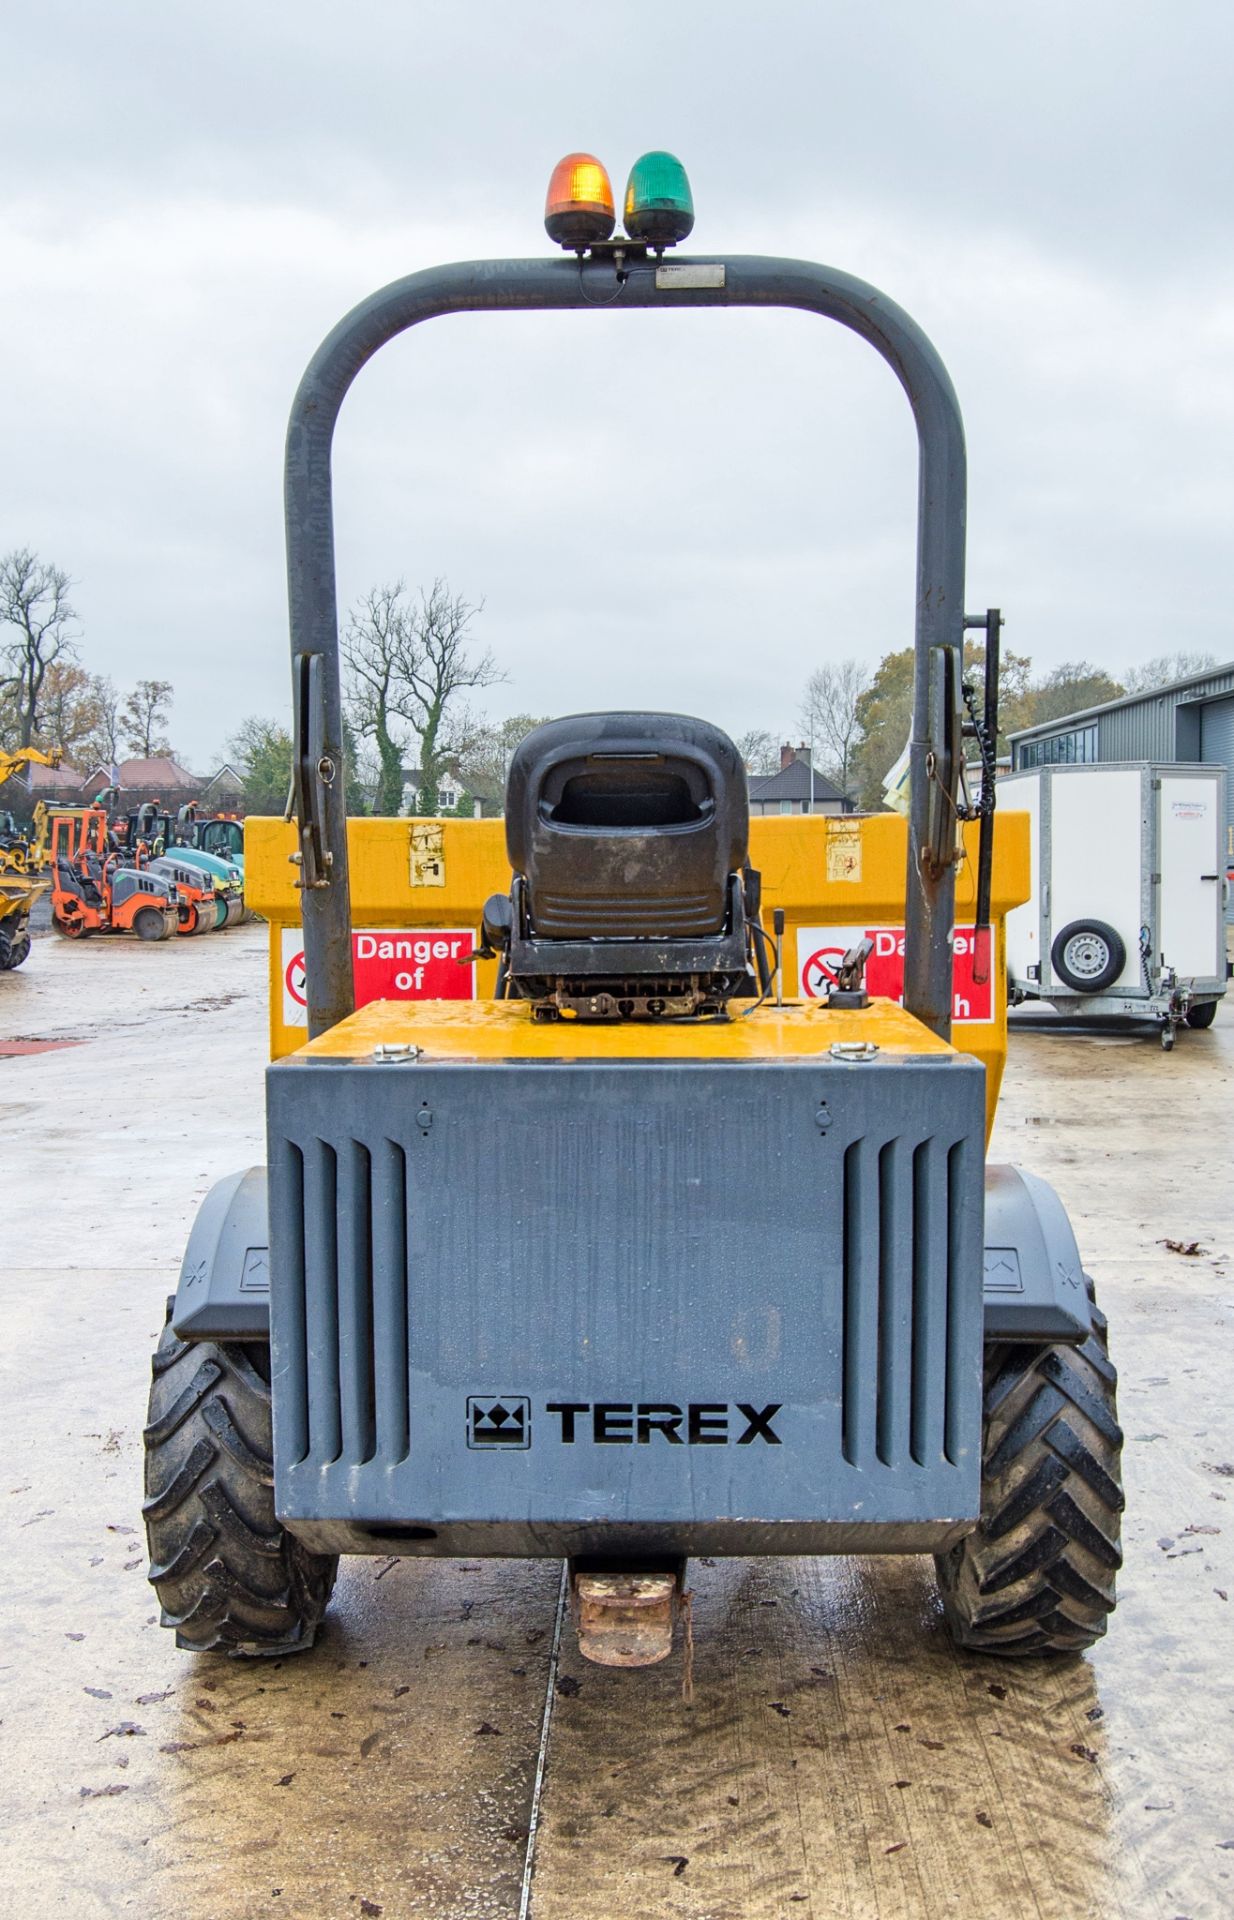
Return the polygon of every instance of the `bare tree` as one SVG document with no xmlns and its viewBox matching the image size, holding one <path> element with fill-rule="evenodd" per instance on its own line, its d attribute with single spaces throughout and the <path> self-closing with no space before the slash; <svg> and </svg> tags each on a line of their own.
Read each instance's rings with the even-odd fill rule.
<svg viewBox="0 0 1234 1920">
<path fill-rule="evenodd" d="M 412 646 L 411 621 L 404 599 L 405 585 L 402 581 L 370 590 L 349 617 L 341 648 L 348 675 L 347 694 L 348 715 L 357 738 L 374 745 L 378 762 L 373 803 L 377 815 L 394 815 L 400 811 L 403 791 L 403 759 L 407 740 L 399 725 L 399 665 Z"/>
<path fill-rule="evenodd" d="M 171 748 L 166 732 L 174 690 L 171 682 L 162 680 L 140 680 L 125 701 L 120 716 L 126 745 L 135 756 L 146 758 L 170 752 Z"/>
<path fill-rule="evenodd" d="M 73 582 L 63 570 L 42 561 L 27 548 L 14 549 L 0 559 L 0 624 L 16 631 L 0 648 L 10 671 L 0 682 L 0 690 L 9 696 L 19 746 L 31 746 L 40 730 L 42 696 L 47 673 L 58 659 L 72 660 L 75 651 L 70 627 L 76 616 L 68 595 Z"/>
<path fill-rule="evenodd" d="M 376 806 L 380 813 L 397 812 L 401 798 L 404 742 L 396 722 L 403 721 L 419 743 L 420 781 L 414 805 L 419 813 L 434 813 L 442 776 L 469 753 L 484 725 L 458 698 L 469 689 L 489 686 L 505 678 L 488 651 L 476 658 L 469 652 L 470 624 L 479 609 L 448 590 L 441 579 L 412 602 L 403 581 L 370 591 L 351 615 L 343 647 L 349 678 L 349 714 L 358 736 L 374 740 L 382 767 Z"/>
<path fill-rule="evenodd" d="M 1214 654 L 1198 651 L 1180 651 L 1155 657 L 1138 667 L 1128 670 L 1124 676 L 1124 683 L 1128 692 L 1141 693 L 1165 686 L 1174 681 L 1205 672 L 1218 664 Z"/>
<path fill-rule="evenodd" d="M 734 742 L 748 774 L 755 777 L 767 776 L 778 771 L 780 764 L 779 746 L 774 735 L 763 729 L 751 729 L 737 738 Z"/>
<path fill-rule="evenodd" d="M 93 717 L 89 730 L 78 746 L 74 757 L 89 767 L 100 765 L 110 768 L 118 761 L 120 751 L 121 703 L 119 693 L 110 678 L 104 675 L 92 675 L 90 679 L 89 699 Z"/>
<path fill-rule="evenodd" d="M 846 795 L 849 791 L 855 749 L 863 734 L 857 704 L 872 682 L 866 663 L 851 658 L 815 669 L 807 682 L 800 711 L 800 724 L 814 743 L 824 771 L 836 782 Z"/>
</svg>

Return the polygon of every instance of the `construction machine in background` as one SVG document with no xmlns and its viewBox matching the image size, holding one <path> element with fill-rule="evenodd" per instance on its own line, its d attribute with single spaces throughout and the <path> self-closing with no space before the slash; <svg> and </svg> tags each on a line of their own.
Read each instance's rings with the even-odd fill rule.
<svg viewBox="0 0 1234 1920">
<path fill-rule="evenodd" d="M 1075 1654 L 1105 1632 L 1119 1559 L 1121 1439 L 1105 1328 L 1061 1203 L 1043 1181 L 985 1158 L 1006 1044 L 1004 914 L 1028 894 L 1025 822 L 964 798 L 965 728 L 993 764 L 995 667 L 966 724 L 961 673 L 965 625 L 980 626 L 996 654 L 1001 616 L 964 614 L 966 471 L 960 410 L 943 363 L 915 321 L 870 285 L 810 261 L 710 254 L 664 259 L 694 220 L 685 174 L 670 155 L 636 162 L 617 239 L 608 177 L 590 155 L 570 155 L 553 176 L 546 223 L 569 257 L 475 262 L 422 271 L 380 290 L 339 323 L 311 361 L 291 410 L 285 488 L 295 738 L 293 823 L 247 822 L 249 895 L 270 921 L 273 1063 L 267 1072 L 268 1164 L 232 1174 L 202 1203 L 156 1356 L 145 1445 L 150 1578 L 181 1648 L 280 1656 L 313 1644 L 342 1554 L 562 1557 L 584 1654 L 612 1666 L 644 1666 L 670 1652 L 692 1555 L 932 1553 L 946 1622 L 959 1645 L 995 1655 Z M 459 312 L 672 312 L 784 307 L 838 322 L 875 347 L 901 382 L 916 420 L 919 466 L 914 697 L 909 818 L 749 820 L 745 773 L 731 739 L 704 720 L 656 712 L 585 713 L 535 730 L 513 756 L 504 825 L 346 818 L 330 464 L 335 421 L 353 379 L 380 346 L 427 319 Z M 438 998 L 410 998 L 414 951 L 441 946 Z M 373 951 L 390 971 L 385 995 L 357 1006 L 357 987 Z M 903 970 L 873 994 L 871 957 L 884 935 Z M 960 990 L 954 904 L 963 863 L 968 977 Z"/>
<path fill-rule="evenodd" d="M 174 935 L 180 926 L 180 896 L 174 879 L 128 861 L 111 846 L 105 810 L 88 808 L 55 815 L 51 820 L 52 918 L 56 930 L 68 939 L 81 939 L 95 934 L 133 932 L 144 941 L 157 941 Z"/>
</svg>

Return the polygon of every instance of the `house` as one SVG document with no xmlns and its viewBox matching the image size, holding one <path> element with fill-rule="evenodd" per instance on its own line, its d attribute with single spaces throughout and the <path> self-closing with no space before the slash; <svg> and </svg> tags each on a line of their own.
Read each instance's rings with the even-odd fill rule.
<svg viewBox="0 0 1234 1920">
<path fill-rule="evenodd" d="M 811 766 L 808 748 L 804 744 L 794 747 L 787 743 L 781 746 L 781 766 L 777 773 L 767 776 L 752 776 L 748 783 L 751 815 L 846 814 L 853 811 L 853 803 L 829 777 Z"/>
<path fill-rule="evenodd" d="M 469 812 L 478 801 L 484 817 L 501 816 L 504 805 L 504 789 L 485 779 L 465 780 L 457 768 L 451 768 L 441 776 L 433 814 L 454 813 L 465 793 L 469 798 Z M 410 814 L 416 812 L 422 776 L 421 768 L 416 767 L 403 769 L 403 811 Z"/>
</svg>

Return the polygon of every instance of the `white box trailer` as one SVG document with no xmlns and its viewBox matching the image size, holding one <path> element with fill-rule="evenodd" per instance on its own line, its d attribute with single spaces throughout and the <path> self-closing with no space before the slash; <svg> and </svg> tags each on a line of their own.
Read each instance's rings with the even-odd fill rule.
<svg viewBox="0 0 1234 1920">
<path fill-rule="evenodd" d="M 1209 1027 L 1228 978 L 1225 935 L 1226 865 L 1225 768 L 1212 765 L 1114 763 L 1076 766 L 1046 766 L 1005 776 L 999 783 L 999 808 L 1026 810 L 1030 817 L 1032 895 L 1006 918 L 1009 1003 L 1041 1000 L 1068 1015 L 1119 1015 L 1159 1021 L 1163 1046 L 1171 1047 L 1178 1026 Z"/>
</svg>

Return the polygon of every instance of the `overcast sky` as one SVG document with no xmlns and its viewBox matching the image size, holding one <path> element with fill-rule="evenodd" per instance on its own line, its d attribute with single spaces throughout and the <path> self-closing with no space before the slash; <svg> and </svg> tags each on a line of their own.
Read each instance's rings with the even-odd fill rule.
<svg viewBox="0 0 1234 1920">
<path fill-rule="evenodd" d="M 542 200 L 553 161 L 575 147 L 603 158 L 620 193 L 630 162 L 647 147 L 669 146 L 688 166 L 698 214 L 691 253 L 768 252 L 818 258 L 874 282 L 914 313 L 949 365 L 965 414 L 970 461 L 968 606 L 1003 605 L 1009 643 L 1041 667 L 1084 656 L 1115 670 L 1180 646 L 1234 657 L 1229 605 L 1234 489 L 1234 151 L 1230 0 L 761 0 L 634 0 L 604 8 L 467 0 L 210 0 L 11 0 L 0 28 L 0 364 L 3 368 L 0 551 L 25 543 L 72 573 L 88 668 L 175 682 L 173 741 L 192 766 L 209 767 L 245 714 L 288 715 L 280 466 L 287 409 L 305 361 L 342 312 L 382 283 L 441 260 L 547 253 Z M 462 316 L 419 329 L 386 349 L 350 394 L 335 445 L 341 605 L 375 582 L 441 578 L 484 609 L 475 629 L 510 675 L 485 698 L 493 714 L 622 705 L 666 706 L 788 735 L 808 671 L 829 658 L 881 655 L 912 640 L 915 450 L 911 418 L 895 379 L 869 347 L 817 318 L 715 311 L 691 315 Z"/>
</svg>

